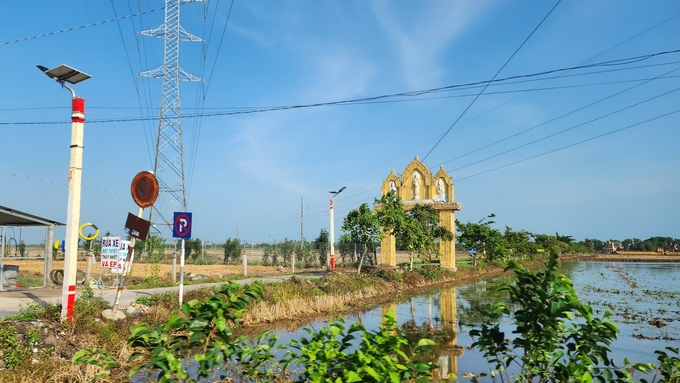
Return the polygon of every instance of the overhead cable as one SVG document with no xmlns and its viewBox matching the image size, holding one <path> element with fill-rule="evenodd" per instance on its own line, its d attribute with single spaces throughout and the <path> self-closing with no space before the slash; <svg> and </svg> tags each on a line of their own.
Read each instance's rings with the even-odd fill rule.
<svg viewBox="0 0 680 383">
<path fill-rule="evenodd" d="M 54 35 L 72 31 L 86 28 L 101 25 L 115 21 L 121 20 L 137 16 L 155 12 L 160 10 L 164 10 L 164 7 L 154 9 L 136 14 L 123 16 L 121 17 L 84 25 L 80 26 L 52 32 L 20 39 L 6 42 L 0 42 L 0 46 L 8 45 L 27 41 L 40 38 Z"/>
<path fill-rule="evenodd" d="M 454 127 L 471 107 L 486 89 L 491 82 L 495 80 L 500 73 L 514 57 L 525 44 L 533 35 L 559 4 L 562 0 L 558 0 L 554 6 L 529 35 L 515 51 L 506 61 L 496 73 L 491 80 L 484 87 L 463 111 L 459 116 L 441 137 L 424 157 L 422 161 L 425 161 L 432 152 Z"/>
</svg>

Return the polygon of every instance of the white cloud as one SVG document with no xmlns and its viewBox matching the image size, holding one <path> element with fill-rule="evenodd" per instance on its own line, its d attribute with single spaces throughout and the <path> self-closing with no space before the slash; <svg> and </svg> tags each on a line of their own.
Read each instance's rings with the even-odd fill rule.
<svg viewBox="0 0 680 383">
<path fill-rule="evenodd" d="M 424 2 L 418 2 L 418 12 L 399 12 L 403 19 L 399 19 L 393 7 L 396 3 L 383 0 L 373 2 L 373 11 L 380 24 L 393 42 L 396 54 L 401 60 L 403 74 L 407 83 L 414 88 L 422 88 L 436 83 L 439 78 L 446 72 L 450 72 L 450 68 L 445 71 L 437 61 L 443 50 L 447 48 L 454 39 L 461 36 L 470 22 L 486 7 L 486 1 L 447 1 L 430 3 Z"/>
<path fill-rule="evenodd" d="M 369 61 L 361 57 L 350 49 L 338 47 L 315 50 L 308 59 L 311 71 L 309 76 L 308 89 L 303 92 L 309 99 L 324 100 L 336 100 L 354 97 L 367 91 L 371 80 L 377 72 L 377 68 Z"/>
</svg>

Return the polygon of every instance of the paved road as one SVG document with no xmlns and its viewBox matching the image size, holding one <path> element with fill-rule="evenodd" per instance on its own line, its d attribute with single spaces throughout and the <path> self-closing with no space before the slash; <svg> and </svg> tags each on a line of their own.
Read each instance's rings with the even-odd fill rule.
<svg viewBox="0 0 680 383">
<path fill-rule="evenodd" d="M 18 314 L 21 308 L 35 302 L 39 303 L 43 305 L 47 303 L 61 303 L 62 288 L 46 288 L 44 289 L 24 289 L 0 292 L 0 318 Z M 170 291 L 174 292 L 178 292 L 178 286 L 172 287 L 158 288 L 139 290 L 123 290 L 120 303 L 121 307 L 124 307 L 135 301 L 138 297 L 151 295 Z M 292 275 L 279 275 L 275 276 L 257 277 L 233 281 L 236 283 L 242 285 L 256 281 L 267 282 L 280 282 L 289 279 Z M 99 289 L 95 287 L 93 290 L 95 295 L 112 304 L 115 298 L 116 293 L 116 289 Z M 218 286 L 227 282 L 219 282 L 213 283 L 186 285 L 184 287 L 184 292 L 205 287 Z M 317 278 L 323 275 L 323 273 L 316 274 L 301 274 L 295 276 L 305 278 Z M 75 294 L 78 296 L 84 291 L 84 288 L 78 287 Z"/>
</svg>

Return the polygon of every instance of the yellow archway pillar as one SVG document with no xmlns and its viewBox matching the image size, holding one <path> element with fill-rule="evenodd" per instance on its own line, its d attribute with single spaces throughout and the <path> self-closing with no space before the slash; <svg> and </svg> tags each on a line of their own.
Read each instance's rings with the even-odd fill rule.
<svg viewBox="0 0 680 383">
<path fill-rule="evenodd" d="M 381 260 L 380 264 L 383 266 L 396 266 L 396 240 L 394 235 L 385 233 L 382 241 L 381 242 Z"/>
<path fill-rule="evenodd" d="M 451 240 L 440 240 L 440 268 L 455 271 L 457 270 L 456 263 L 455 246 L 455 210 L 459 210 L 459 206 L 451 207 L 444 206 L 435 208 L 439 213 L 439 222 L 441 226 L 449 230 L 454 236 Z"/>
</svg>

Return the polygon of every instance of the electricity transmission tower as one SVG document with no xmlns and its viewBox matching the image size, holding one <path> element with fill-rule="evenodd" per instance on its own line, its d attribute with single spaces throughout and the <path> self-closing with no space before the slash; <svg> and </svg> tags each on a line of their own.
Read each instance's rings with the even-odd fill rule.
<svg viewBox="0 0 680 383">
<path fill-rule="evenodd" d="M 160 233 L 172 225 L 172 212 L 178 209 L 187 211 L 184 165 L 184 158 L 180 103 L 180 81 L 203 81 L 180 67 L 180 42 L 186 41 L 193 42 L 203 42 L 201 38 L 186 31 L 180 24 L 180 4 L 188 2 L 203 2 L 203 0 L 165 0 L 165 19 L 163 24 L 147 30 L 138 32 L 142 35 L 160 38 L 164 39 L 164 64 L 158 67 L 139 73 L 140 76 L 156 78 L 162 78 L 163 82 L 154 164 L 154 171 L 159 183 L 159 193 L 158 202 L 150 209 L 149 218 L 153 226 Z"/>
</svg>

